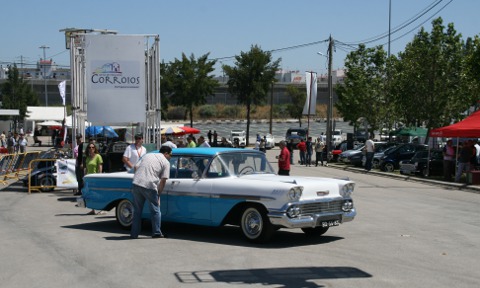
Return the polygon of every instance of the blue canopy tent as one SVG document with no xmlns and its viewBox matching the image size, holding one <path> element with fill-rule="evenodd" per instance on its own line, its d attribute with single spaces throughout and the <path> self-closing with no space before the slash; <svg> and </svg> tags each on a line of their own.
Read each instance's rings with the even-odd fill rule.
<svg viewBox="0 0 480 288">
<path fill-rule="evenodd" d="M 114 130 L 111 126 L 90 126 L 85 128 L 85 135 L 88 137 L 97 137 L 114 138 L 118 138 L 119 136 Z"/>
</svg>

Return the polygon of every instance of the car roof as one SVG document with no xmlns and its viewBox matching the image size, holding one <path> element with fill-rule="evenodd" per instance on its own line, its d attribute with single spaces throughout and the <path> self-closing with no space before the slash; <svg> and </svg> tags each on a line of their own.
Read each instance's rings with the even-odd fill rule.
<svg viewBox="0 0 480 288">
<path fill-rule="evenodd" d="M 202 148 L 199 147 L 195 148 L 176 148 L 172 149 L 172 155 L 186 155 L 209 156 L 213 156 L 220 153 L 226 153 L 224 152 L 233 153 L 255 153 L 264 154 L 264 152 L 259 151 L 251 149 L 245 149 L 225 147 L 213 147 L 207 148 L 209 147 Z M 154 150 L 156 151 L 151 151 L 154 153 L 159 153 L 159 150 Z"/>
</svg>

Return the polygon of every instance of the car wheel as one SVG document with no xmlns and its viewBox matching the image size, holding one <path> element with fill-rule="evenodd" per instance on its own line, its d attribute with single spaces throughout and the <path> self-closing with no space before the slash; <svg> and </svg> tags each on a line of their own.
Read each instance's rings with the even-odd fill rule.
<svg viewBox="0 0 480 288">
<path fill-rule="evenodd" d="M 115 213 L 117 222 L 123 229 L 130 229 L 131 225 L 132 225 L 133 217 L 134 207 L 132 202 L 126 199 L 123 199 L 117 204 Z"/>
<path fill-rule="evenodd" d="M 378 169 L 380 165 L 379 160 L 375 159 L 373 159 L 372 162 L 372 166 L 374 169 Z"/>
<path fill-rule="evenodd" d="M 396 169 L 395 168 L 393 163 L 385 163 L 384 168 L 385 171 L 388 172 L 392 172 Z"/>
<path fill-rule="evenodd" d="M 55 178 L 51 175 L 46 175 L 38 179 L 38 185 L 41 186 L 43 186 L 39 189 L 43 192 L 49 192 L 54 190 L 54 187 L 43 187 L 44 186 L 56 186 L 56 182 Z"/>
<path fill-rule="evenodd" d="M 301 228 L 302 231 L 308 236 L 320 236 L 324 234 L 328 231 L 329 227 L 317 227 L 313 228 Z"/>
<path fill-rule="evenodd" d="M 255 206 L 251 206 L 246 208 L 243 212 L 241 217 L 241 221 L 240 225 L 244 236 L 247 240 L 256 243 L 263 243 L 269 240 L 275 231 L 274 226 L 270 222 L 267 216 L 267 213 L 263 207 Z"/>
</svg>

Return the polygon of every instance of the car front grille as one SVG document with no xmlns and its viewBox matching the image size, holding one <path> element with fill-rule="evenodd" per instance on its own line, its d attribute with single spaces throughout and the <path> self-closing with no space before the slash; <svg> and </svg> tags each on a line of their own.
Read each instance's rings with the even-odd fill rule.
<svg viewBox="0 0 480 288">
<path fill-rule="evenodd" d="M 302 204 L 300 206 L 302 216 L 303 215 L 314 214 L 333 213 L 342 212 L 342 207 L 344 200 L 334 200 L 336 201 L 324 202 L 318 202 L 314 203 Z"/>
</svg>

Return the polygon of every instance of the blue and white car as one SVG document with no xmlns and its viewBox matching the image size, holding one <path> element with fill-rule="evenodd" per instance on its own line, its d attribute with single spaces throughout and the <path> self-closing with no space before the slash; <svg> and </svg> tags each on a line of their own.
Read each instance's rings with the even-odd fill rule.
<svg viewBox="0 0 480 288">
<path fill-rule="evenodd" d="M 219 148 L 179 148 L 173 150 L 170 175 L 161 197 L 161 205 L 162 221 L 185 223 L 209 226 L 239 225 L 246 239 L 253 242 L 266 242 L 272 237 L 275 231 L 281 228 L 299 228 L 309 235 L 322 235 L 331 227 L 354 219 L 356 212 L 351 195 L 354 189 L 355 183 L 348 180 L 325 178 L 293 176 L 278 176 L 268 161 L 265 153 L 251 149 Z M 79 206 L 100 210 L 110 210 L 115 208 L 117 222 L 124 228 L 130 228 L 133 215 L 133 209 L 131 189 L 133 174 L 126 172 L 92 174 L 85 176 L 83 194 L 78 200 Z M 145 205 L 142 218 L 150 219 L 149 210 Z"/>
</svg>

